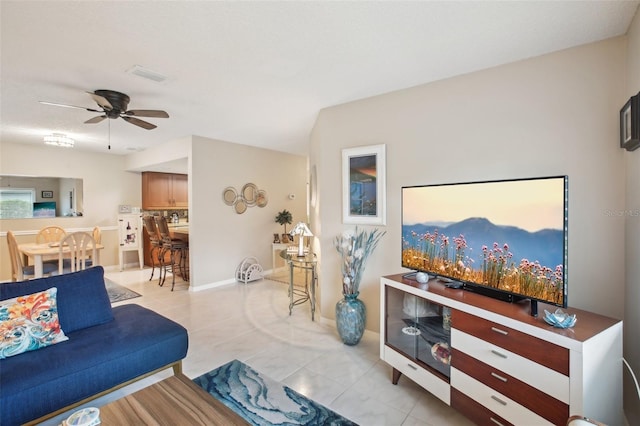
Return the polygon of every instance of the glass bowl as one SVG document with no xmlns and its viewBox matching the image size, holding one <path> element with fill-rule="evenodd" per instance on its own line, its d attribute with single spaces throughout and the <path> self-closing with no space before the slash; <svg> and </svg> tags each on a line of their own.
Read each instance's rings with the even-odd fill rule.
<svg viewBox="0 0 640 426">
<path fill-rule="evenodd" d="M 569 328 L 574 326 L 577 320 L 576 315 L 569 315 L 560 309 L 558 309 L 553 313 L 548 312 L 550 311 L 545 310 L 545 315 L 544 320 L 549 324 L 555 327 L 562 328 Z"/>
</svg>

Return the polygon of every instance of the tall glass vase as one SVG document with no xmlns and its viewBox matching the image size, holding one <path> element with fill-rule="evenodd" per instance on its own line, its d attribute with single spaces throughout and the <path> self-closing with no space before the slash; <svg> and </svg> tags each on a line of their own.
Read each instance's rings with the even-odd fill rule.
<svg viewBox="0 0 640 426">
<path fill-rule="evenodd" d="M 339 335 L 344 343 L 348 345 L 356 345 L 361 339 L 364 333 L 366 318 L 366 308 L 363 302 L 358 299 L 359 292 L 352 294 L 344 294 L 344 298 L 337 302 L 336 307 L 336 323 Z"/>
</svg>

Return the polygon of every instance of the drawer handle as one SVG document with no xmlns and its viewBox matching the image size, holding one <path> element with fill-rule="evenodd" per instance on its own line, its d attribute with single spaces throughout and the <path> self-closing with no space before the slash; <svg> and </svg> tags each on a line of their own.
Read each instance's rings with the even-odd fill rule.
<svg viewBox="0 0 640 426">
<path fill-rule="evenodd" d="M 495 424 L 499 426 L 503 426 L 505 425 L 496 419 L 492 417 L 489 419 Z"/>
<path fill-rule="evenodd" d="M 504 377 L 497 374 L 493 372 L 490 372 L 491 376 L 502 381 L 506 383 L 507 382 L 507 378 Z"/>
<path fill-rule="evenodd" d="M 408 366 L 409 367 L 414 370 L 417 370 L 417 367 L 411 364 L 407 364 Z"/>
<path fill-rule="evenodd" d="M 491 399 L 492 399 L 497 402 L 504 406 L 508 405 L 506 404 L 508 403 L 499 398 L 493 395 L 492 394 Z"/>
<path fill-rule="evenodd" d="M 502 358 L 506 359 L 507 357 L 508 356 L 498 351 L 492 349 L 491 352 L 496 355 Z"/>
<path fill-rule="evenodd" d="M 495 332 L 506 336 L 507 334 L 508 336 L 508 331 L 502 330 L 495 327 L 491 327 L 491 330 Z"/>
</svg>

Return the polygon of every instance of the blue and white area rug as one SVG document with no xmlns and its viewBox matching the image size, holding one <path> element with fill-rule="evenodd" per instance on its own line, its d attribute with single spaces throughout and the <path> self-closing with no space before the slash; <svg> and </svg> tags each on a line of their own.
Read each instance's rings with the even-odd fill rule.
<svg viewBox="0 0 640 426">
<path fill-rule="evenodd" d="M 196 378 L 193 381 L 214 397 L 222 402 L 252 425 L 262 426 L 275 425 L 358 425 L 325 407 L 309 399 L 292 389 L 254 370 L 249 366 L 236 359 L 210 372 Z"/>
<path fill-rule="evenodd" d="M 142 296 L 140 294 L 123 286 L 117 284 L 105 278 L 105 284 L 111 304 L 134 298 Z"/>
</svg>

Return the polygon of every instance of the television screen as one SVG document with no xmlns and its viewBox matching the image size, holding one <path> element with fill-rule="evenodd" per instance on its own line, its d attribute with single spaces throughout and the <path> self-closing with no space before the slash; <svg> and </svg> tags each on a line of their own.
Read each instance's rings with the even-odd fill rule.
<svg viewBox="0 0 640 426">
<path fill-rule="evenodd" d="M 567 306 L 567 272 L 568 178 L 564 176 L 551 177 L 402 187 L 402 267 L 462 283 L 466 289 L 488 293 L 507 300 L 529 299 L 563 307 Z"/>
</svg>

